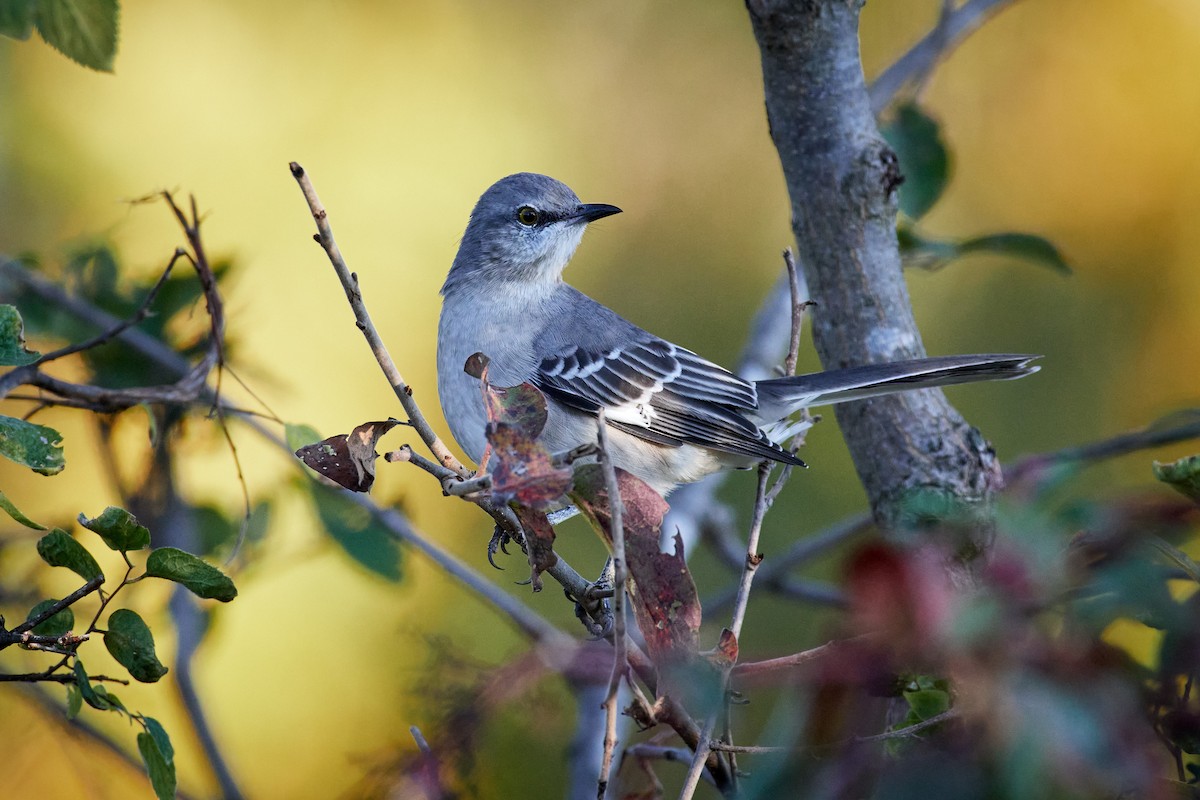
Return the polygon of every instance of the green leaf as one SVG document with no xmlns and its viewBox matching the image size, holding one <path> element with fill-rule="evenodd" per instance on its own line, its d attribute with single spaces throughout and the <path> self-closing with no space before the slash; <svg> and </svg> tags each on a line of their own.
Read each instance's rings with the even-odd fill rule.
<svg viewBox="0 0 1200 800">
<path fill-rule="evenodd" d="M 173 746 L 167 733 L 163 727 L 155 718 L 147 717 L 141 718 L 146 727 L 147 731 L 154 739 L 160 752 L 169 764 L 173 764 L 174 752 Z"/>
<path fill-rule="evenodd" d="M 1155 477 L 1196 502 L 1200 502 L 1200 454 L 1169 463 L 1153 462 L 1152 466 Z"/>
<path fill-rule="evenodd" d="M 1047 239 L 1035 235 L 1019 233 L 999 233 L 966 239 L 959 243 L 957 248 L 959 254 L 976 253 L 986 253 L 1011 256 L 1048 267 L 1057 272 L 1067 275 L 1071 274 L 1072 270 L 1058 249 Z"/>
<path fill-rule="evenodd" d="M 911 725 L 931 718 L 950 710 L 950 697 L 947 691 L 931 688 L 927 689 L 923 688 L 915 691 L 904 692 L 904 697 L 910 707 L 910 711 L 906 720 L 906 725 Z"/>
<path fill-rule="evenodd" d="M 25 346 L 23 321 L 19 312 L 15 306 L 5 304 L 0 306 L 0 366 L 24 366 L 35 362 L 41 357 L 39 353 L 29 351 Z M 4 10 L 4 3 L 0 1 L 0 24 L 3 24 Z"/>
<path fill-rule="evenodd" d="M 99 71 L 111 72 L 117 47 L 119 8 L 117 0 L 38 0 L 35 23 L 42 38 L 50 45 L 80 65 Z"/>
<path fill-rule="evenodd" d="M 200 597 L 225 602 L 233 600 L 237 595 L 237 590 L 232 580 L 219 570 L 191 554 L 176 548 L 165 547 L 153 550 L 147 559 L 146 570 L 147 575 L 173 581 L 182 585 Z"/>
<path fill-rule="evenodd" d="M 82 702 L 83 698 L 78 686 L 74 684 L 67 684 L 67 720 L 74 720 L 78 715 L 82 707 Z"/>
<path fill-rule="evenodd" d="M 62 435 L 54 429 L 11 417 L 0 415 L 0 454 L 43 475 L 53 475 L 62 471 L 65 466 L 64 454 L 61 445 Z"/>
<path fill-rule="evenodd" d="M 42 559 L 52 567 L 66 567 L 84 579 L 89 581 L 96 577 L 103 577 L 102 570 L 91 554 L 77 541 L 66 532 L 56 528 L 38 541 L 37 550 Z"/>
<path fill-rule="evenodd" d="M 62 609 L 32 628 L 32 632 L 38 635 L 52 636 L 59 637 L 71 631 L 74 625 L 74 616 L 72 610 L 68 607 Z M 36 618 L 55 604 L 59 600 L 51 598 L 40 602 L 31 609 L 27 615 L 26 621 Z"/>
<path fill-rule="evenodd" d="M 290 450 L 295 451 L 307 445 L 321 441 L 323 437 L 311 426 L 304 424 L 299 424 L 285 423 L 285 437 Z"/>
<path fill-rule="evenodd" d="M 86 672 L 80 659 L 76 657 L 73 670 L 77 686 L 82 696 L 83 701 L 93 708 L 103 711 L 110 710 L 125 711 L 124 705 L 115 694 L 111 694 L 101 685 L 91 685 Z"/>
<path fill-rule="evenodd" d="M 27 40 L 32 32 L 35 0 L 0 0 L 0 34 L 19 40 Z"/>
<path fill-rule="evenodd" d="M 150 535 L 148 529 L 138 523 L 136 518 L 126 510 L 111 505 L 98 517 L 89 520 L 81 513 L 78 518 L 80 524 L 98 534 L 112 550 L 124 552 L 143 549 L 150 544 Z"/>
<path fill-rule="evenodd" d="M 950 176 L 950 156 L 940 136 L 939 124 L 913 103 L 907 103 L 897 109 L 895 118 L 880 131 L 897 156 L 905 179 L 899 190 L 900 211 L 915 220 L 923 216 L 936 202 L 943 192 Z"/>
<path fill-rule="evenodd" d="M 144 763 L 154 791 L 158 800 L 174 800 L 176 789 L 176 778 L 174 764 L 166 758 L 154 736 L 146 732 L 137 734 L 137 746 Z"/>
<path fill-rule="evenodd" d="M 92 685 L 93 692 L 108 709 L 128 714 L 128 710 L 116 694 L 109 691 L 101 684 Z"/>
<path fill-rule="evenodd" d="M 0 508 L 4 511 L 17 522 L 25 526 L 35 530 L 47 530 L 47 528 L 31 520 L 18 510 L 15 506 L 6 496 L 3 492 L 0 492 Z"/>
<path fill-rule="evenodd" d="M 115 660 L 122 664 L 136 680 L 145 683 L 157 682 L 169 670 L 157 659 L 153 635 L 149 628 L 137 613 L 128 609 L 118 609 L 109 617 L 107 629 L 104 634 L 104 644 Z"/>
<path fill-rule="evenodd" d="M 965 255 L 973 253 L 987 253 L 1018 258 L 1048 267 L 1062 274 L 1071 274 L 1071 269 L 1054 245 L 1042 237 L 1018 233 L 1003 233 L 986 235 L 958 241 L 929 239 L 921 235 L 910 225 L 901 224 L 897 230 L 897 237 L 905 267 L 936 270 Z"/>
<path fill-rule="evenodd" d="M 309 488 L 320 519 L 327 532 L 345 551 L 350 557 L 369 570 L 393 582 L 399 581 L 401 577 L 400 561 L 401 555 L 398 543 L 385 529 L 376 524 L 370 512 L 349 500 L 338 491 L 309 481 Z"/>
<path fill-rule="evenodd" d="M 89 705 L 96 707 L 94 701 L 95 696 L 86 672 L 81 660 L 77 657 L 73 667 L 73 671 L 77 688 L 80 690 L 83 700 L 87 701 Z"/>
<path fill-rule="evenodd" d="M 225 547 L 234 545 L 245 525 L 244 541 L 251 543 L 256 543 L 262 540 L 268 528 L 270 516 L 270 502 L 263 500 L 252 508 L 248 519 L 231 519 L 217 506 L 196 506 L 193 510 L 198 539 L 196 545 L 196 554 L 205 557 L 210 556 Z"/>
</svg>

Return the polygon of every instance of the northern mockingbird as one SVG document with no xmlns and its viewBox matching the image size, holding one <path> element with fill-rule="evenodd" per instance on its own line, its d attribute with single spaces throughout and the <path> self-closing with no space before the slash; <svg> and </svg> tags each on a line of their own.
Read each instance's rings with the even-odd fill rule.
<svg viewBox="0 0 1200 800">
<path fill-rule="evenodd" d="M 562 273 L 590 222 L 621 212 L 615 205 L 583 204 L 567 185 L 544 175 L 521 173 L 499 180 L 482 195 L 471 215 L 458 252 L 440 293 L 444 297 L 438 332 L 438 386 L 442 407 L 453 435 L 468 456 L 478 462 L 485 449 L 485 415 L 478 380 L 463 372 L 466 359 L 479 351 L 490 358 L 489 381 L 504 387 L 529 382 L 545 393 L 549 417 L 540 441 L 553 453 L 597 441 L 596 419 L 601 408 L 610 427 L 609 447 L 612 463 L 642 479 L 662 494 L 724 468 L 747 468 L 767 459 L 793 464 L 803 463 L 780 445 L 796 428 L 787 419 L 800 409 L 901 391 L 976 381 L 1018 378 L 1036 371 L 1030 355 L 997 354 L 937 357 L 862 366 L 819 373 L 749 382 L 688 350 L 650 334 L 562 281 Z"/>
</svg>

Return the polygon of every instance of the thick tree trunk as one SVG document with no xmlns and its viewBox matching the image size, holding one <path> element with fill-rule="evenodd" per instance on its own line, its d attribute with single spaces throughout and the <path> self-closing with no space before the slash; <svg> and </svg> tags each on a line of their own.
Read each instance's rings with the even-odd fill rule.
<svg viewBox="0 0 1200 800">
<path fill-rule="evenodd" d="M 896 236 L 896 191 L 901 179 L 895 155 L 881 139 L 870 106 L 858 49 L 859 0 L 749 0 L 748 8 L 762 56 L 766 103 L 771 133 L 779 153 L 791 200 L 793 229 L 811 296 L 819 305 L 812 313 L 815 345 L 825 369 L 925 356 L 902 272 Z M 940 390 L 928 390 L 836 406 L 837 416 L 878 522 L 890 528 L 913 526 L 906 500 L 917 490 L 945 503 L 984 507 L 1003 482 L 991 445 L 950 406 Z"/>
</svg>

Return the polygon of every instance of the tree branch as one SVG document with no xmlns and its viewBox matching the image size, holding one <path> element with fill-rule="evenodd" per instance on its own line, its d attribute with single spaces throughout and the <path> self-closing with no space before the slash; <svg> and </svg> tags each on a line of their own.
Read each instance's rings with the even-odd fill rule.
<svg viewBox="0 0 1200 800">
<path fill-rule="evenodd" d="M 869 92 L 871 112 L 877 116 L 887 108 L 906 84 L 924 79 L 936 64 L 990 18 L 1012 4 L 1015 0 L 969 0 L 960 7 L 943 14 L 935 28 L 877 77 L 870 87 Z"/>
<path fill-rule="evenodd" d="M 613 584 L 613 627 L 614 661 L 603 706 L 605 710 L 605 730 L 597 796 L 600 800 L 604 800 L 609 784 L 613 753 L 617 743 L 617 701 L 622 680 L 628 677 L 628 662 L 626 632 L 625 589 L 628 573 L 626 561 L 623 519 L 624 508 L 620 495 L 616 470 L 609 456 L 607 425 L 602 407 L 597 418 L 598 451 L 599 462 L 604 478 L 611 516 L 610 528 L 612 544 Z"/>
<path fill-rule="evenodd" d="M 896 236 L 896 190 L 901 179 L 895 155 L 880 138 L 869 103 L 858 50 L 858 16 L 861 3 L 836 0 L 763 0 L 749 3 L 750 17 L 761 52 L 769 125 L 780 156 L 791 199 L 793 228 L 809 290 L 821 309 L 814 317 L 814 343 L 826 369 L 918 357 L 925 355 L 902 274 Z M 903 500 L 914 491 L 934 492 L 958 502 L 985 504 L 1003 483 L 992 447 L 954 411 L 940 391 L 923 391 L 838 405 L 835 411 L 876 519 L 889 529 L 903 524 Z"/>
<path fill-rule="evenodd" d="M 306 199 L 318 230 L 314 238 L 324 249 L 341 283 L 354 314 L 358 325 L 415 430 L 438 461 L 462 477 L 467 477 L 468 472 L 433 430 L 413 398 L 411 389 L 401 375 L 372 322 L 359 289 L 357 275 L 349 270 L 334 239 L 327 213 L 303 167 L 296 162 L 291 162 L 289 166 Z"/>
</svg>

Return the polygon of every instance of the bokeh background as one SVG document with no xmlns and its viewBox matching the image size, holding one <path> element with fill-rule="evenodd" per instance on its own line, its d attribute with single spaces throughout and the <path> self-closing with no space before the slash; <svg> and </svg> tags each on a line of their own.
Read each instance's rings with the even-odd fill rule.
<svg viewBox="0 0 1200 800">
<path fill-rule="evenodd" d="M 180 236 L 164 207 L 127 202 L 161 188 L 197 197 L 209 250 L 235 262 L 225 295 L 238 372 L 279 417 L 333 433 L 398 412 L 312 233 L 312 221 L 286 165 L 295 159 L 308 168 L 391 352 L 440 432 L 433 363 L 438 291 L 473 203 L 490 182 L 514 171 L 542 171 L 568 182 L 585 201 L 619 204 L 627 212 L 591 227 L 568 279 L 642 325 L 729 365 L 734 362 L 755 308 L 781 269 L 780 250 L 791 242 L 784 185 L 764 117 L 757 50 L 741 3 L 340 3 L 126 0 L 114 76 L 85 71 L 38 41 L 0 41 L 0 252 L 54 261 L 82 241 L 111 240 L 137 276 L 161 270 Z M 1071 277 L 1000 257 L 969 257 L 937 273 L 909 273 L 912 296 L 930 353 L 1001 351 L 1045 353 L 1043 372 L 1019 383 L 952 389 L 952 399 L 1008 460 L 1137 428 L 1200 398 L 1200 225 L 1200 6 L 1189 0 L 1023 0 L 988 24 L 936 71 L 923 96 L 954 154 L 954 178 L 921 230 L 946 237 L 1020 230 L 1052 239 L 1075 267 Z M 308 505 L 290 489 L 295 467 L 248 432 L 234 429 L 251 495 L 276 501 L 266 544 L 238 581 L 241 597 L 217 611 L 196 666 L 209 716 L 238 780 L 250 798 L 354 795 L 364 775 L 397 748 L 412 748 L 407 726 L 428 724 L 440 652 L 500 664 L 524 646 L 507 622 L 417 556 L 405 556 L 402 582 L 390 584 L 358 567 L 317 529 Z M 0 689 L 0 758 L 11 797 L 150 797 L 145 778 L 43 714 L 17 689 Z M 552 681 L 489 725 L 479 753 L 481 798 L 558 795 L 573 717 L 566 689 Z M 764 533 L 767 553 L 863 507 L 863 499 L 831 415 L 808 439 L 808 471 L 795 477 Z M 115 500 L 84 416 L 65 412 L 39 417 L 65 434 L 68 469 L 49 480 L 0 465 L 3 491 L 34 519 L 59 513 L 66 499 L 91 516 Z M 383 465 L 375 496 L 402 505 L 423 532 L 483 570 L 489 524 L 474 509 L 445 499 L 423 472 Z M 863 14 L 862 46 L 868 76 L 884 68 L 936 21 L 938 0 L 872 0 Z M 241 495 L 231 458 L 217 435 L 194 424 L 195 446 L 183 477 L 188 496 L 238 513 Z M 200 797 L 215 791 L 179 713 L 169 674 L 161 685 L 122 690 L 126 704 L 162 719 L 174 736 L 182 788 Z M 772 625 L 790 627 L 789 648 L 815 642 L 828 632 L 828 616 L 759 599 L 751 606 L 743 648 L 773 655 Z M 1150 483 L 1149 456 L 1137 455 L 1090 469 L 1078 486 L 1134 487 Z M 597 570 L 602 548 L 581 524 L 562 533 L 559 546 L 575 565 Z M 570 610 L 556 591 L 511 590 L 571 631 Z M 695 563 L 703 595 L 726 585 L 732 577 L 702 552 Z M 739 475 L 724 495 L 744 509 L 752 481 Z M 134 740 L 124 725 L 85 711 L 121 742 Z M 144 449 L 144 422 L 128 422 L 127 447 Z M 509 586 L 522 569 L 514 558 L 507 573 L 487 573 Z M 1163 460 L 1189 453 L 1182 445 L 1153 454 Z M 70 591 L 53 577 L 43 591 Z M 139 592 L 148 610 L 162 596 Z M 160 651 L 172 650 L 160 621 Z M 802 369 L 819 366 L 806 349 Z"/>
</svg>

